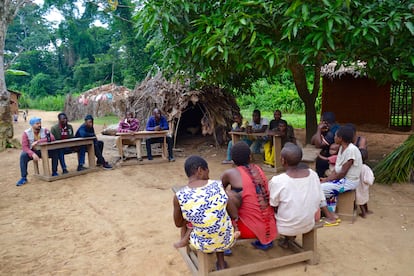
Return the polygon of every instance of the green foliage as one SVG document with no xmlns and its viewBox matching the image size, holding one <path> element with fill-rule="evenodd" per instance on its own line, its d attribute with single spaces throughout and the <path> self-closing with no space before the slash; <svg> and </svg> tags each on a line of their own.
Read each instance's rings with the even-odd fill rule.
<svg viewBox="0 0 414 276">
<path fill-rule="evenodd" d="M 400 146 L 374 167 L 374 174 L 376 178 L 376 182 L 385 184 L 406 182 L 410 181 L 410 177 L 414 177 L 414 156 L 413 152 L 414 146 L 414 135 L 410 135 L 406 141 Z"/>
<path fill-rule="evenodd" d="M 24 94 L 20 97 L 19 102 L 19 107 L 22 108 L 36 109 L 50 111 L 54 111 L 63 110 L 66 96 L 64 95 L 60 95 L 48 96 L 40 98 L 32 98 L 26 97 L 28 96 Z"/>
</svg>

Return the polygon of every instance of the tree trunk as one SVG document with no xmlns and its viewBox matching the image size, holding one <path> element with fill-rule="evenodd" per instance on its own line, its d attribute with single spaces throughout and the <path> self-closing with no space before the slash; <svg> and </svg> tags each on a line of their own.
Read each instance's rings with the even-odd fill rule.
<svg viewBox="0 0 414 276">
<path fill-rule="evenodd" d="M 5 81 L 4 58 L 5 37 L 7 32 L 7 24 L 6 20 L 0 20 L 0 152 L 4 151 L 8 143 L 13 137 L 13 127 L 11 114 L 10 107 L 10 94 L 7 90 Z"/>
<path fill-rule="evenodd" d="M 288 66 L 293 76 L 295 86 L 301 99 L 304 103 L 305 107 L 306 121 L 306 144 L 309 144 L 314 133 L 316 133 L 317 127 L 317 120 L 315 104 L 318 94 L 320 86 L 320 66 L 315 66 L 314 73 L 314 86 L 311 93 L 308 88 L 307 83 L 307 79 L 305 71 L 304 66 L 298 63 L 293 63 Z"/>
</svg>

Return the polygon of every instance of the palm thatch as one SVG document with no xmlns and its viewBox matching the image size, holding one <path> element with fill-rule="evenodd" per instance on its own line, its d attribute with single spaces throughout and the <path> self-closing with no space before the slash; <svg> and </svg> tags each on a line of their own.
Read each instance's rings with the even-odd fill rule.
<svg viewBox="0 0 414 276">
<path fill-rule="evenodd" d="M 322 76 L 331 79 L 340 78 L 345 75 L 351 75 L 355 78 L 357 78 L 363 76 L 361 73 L 361 69 L 365 68 L 366 62 L 359 61 L 348 65 L 349 64 L 340 64 L 339 65 L 337 61 L 333 61 L 328 64 L 322 66 L 321 71 Z"/>
<path fill-rule="evenodd" d="M 395 183 L 410 182 L 408 181 L 414 182 L 414 135 L 410 135 L 406 141 L 379 163 L 377 165 L 374 169 L 374 173 L 376 177 L 376 182 L 388 184 Z"/>
</svg>

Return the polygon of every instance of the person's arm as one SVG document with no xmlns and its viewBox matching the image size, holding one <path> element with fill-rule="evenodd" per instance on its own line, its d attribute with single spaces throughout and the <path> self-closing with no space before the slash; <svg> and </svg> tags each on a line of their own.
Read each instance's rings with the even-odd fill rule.
<svg viewBox="0 0 414 276">
<path fill-rule="evenodd" d="M 95 131 L 88 131 L 85 125 L 81 125 L 81 126 L 78 130 L 77 134 L 79 134 L 76 136 L 84 138 L 89 137 L 94 137 L 96 136 L 94 132 Z"/>
<path fill-rule="evenodd" d="M 173 216 L 176 227 L 182 227 L 186 225 L 186 221 L 183 216 L 182 213 L 178 200 L 177 196 L 175 195 L 174 194 L 173 203 Z"/>
<path fill-rule="evenodd" d="M 118 125 L 118 127 L 117 132 L 124 133 L 130 132 L 130 124 L 127 123 L 126 120 L 121 120 Z"/>
<path fill-rule="evenodd" d="M 147 122 L 146 126 L 146 130 L 149 131 L 154 131 L 155 129 L 155 119 L 152 115 Z"/>
<path fill-rule="evenodd" d="M 30 146 L 30 143 L 27 135 L 26 132 L 23 132 L 22 137 L 22 150 L 28 154 L 31 159 L 34 153 Z"/>
<path fill-rule="evenodd" d="M 133 118 L 132 120 L 131 118 L 129 130 L 135 132 L 139 130 L 139 125 L 140 127 L 139 121 L 137 119 Z"/>
<path fill-rule="evenodd" d="M 344 178 L 351 167 L 353 165 L 354 161 L 353 159 L 349 159 L 348 161 L 343 164 L 340 172 L 337 172 L 335 171 L 327 177 L 325 178 L 320 178 L 321 182 L 326 182 L 334 180 L 338 180 Z"/>
<path fill-rule="evenodd" d="M 243 187 L 241 178 L 240 174 L 238 170 L 234 168 L 233 168 L 225 171 L 221 178 L 222 184 L 225 190 L 229 184 L 230 185 L 232 189 L 242 189 Z"/>
<path fill-rule="evenodd" d="M 60 139 L 60 134 L 59 125 L 55 125 L 51 127 L 51 134 L 53 134 L 53 135 L 56 139 Z"/>
<path fill-rule="evenodd" d="M 169 126 L 167 121 L 165 117 L 163 116 L 161 116 L 160 121 L 160 126 L 161 130 L 169 130 Z"/>
<path fill-rule="evenodd" d="M 68 129 L 68 138 L 74 138 L 74 131 L 72 125 L 69 124 L 67 125 Z"/>
<path fill-rule="evenodd" d="M 319 153 L 318 154 L 318 158 L 324 160 L 328 161 L 329 159 L 329 158 L 324 156 Z"/>
</svg>

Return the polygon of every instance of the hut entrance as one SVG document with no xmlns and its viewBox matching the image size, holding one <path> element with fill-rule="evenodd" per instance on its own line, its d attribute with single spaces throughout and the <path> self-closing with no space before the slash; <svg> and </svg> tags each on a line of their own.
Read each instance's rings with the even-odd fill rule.
<svg viewBox="0 0 414 276">
<path fill-rule="evenodd" d="M 414 89 L 408 83 L 403 82 L 399 83 L 393 83 L 391 90 L 390 123 L 390 127 L 402 131 L 407 131 L 411 130 L 413 122 L 413 102 L 414 100 L 413 95 Z"/>
<path fill-rule="evenodd" d="M 177 137 L 181 137 L 181 138 L 199 135 L 201 135 L 202 126 L 201 125 L 201 120 L 204 116 L 205 112 L 205 107 L 197 101 L 195 105 L 190 101 L 186 109 L 182 112 L 181 117 L 177 120 L 178 126 L 177 133 Z"/>
</svg>

